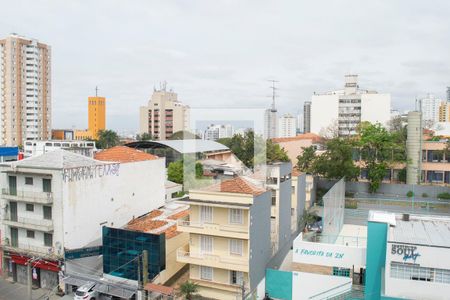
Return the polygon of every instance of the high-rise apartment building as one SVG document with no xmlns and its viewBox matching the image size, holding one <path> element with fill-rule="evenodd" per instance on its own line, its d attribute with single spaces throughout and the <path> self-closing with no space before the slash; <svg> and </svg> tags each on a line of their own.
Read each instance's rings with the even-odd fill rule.
<svg viewBox="0 0 450 300">
<path fill-rule="evenodd" d="M 221 138 L 229 138 L 233 136 L 233 126 L 230 124 L 216 125 L 212 124 L 207 127 L 207 128 L 204 133 L 204 139 L 207 140 L 217 140 Z"/>
<path fill-rule="evenodd" d="M 441 122 L 449 122 L 450 120 L 450 102 L 441 102 L 440 106 L 439 107 L 439 112 L 438 121 Z"/>
<path fill-rule="evenodd" d="M 355 135 L 358 125 L 362 122 L 367 121 L 373 123 L 380 123 L 386 126 L 390 119 L 391 101 L 390 94 L 383 94 L 373 91 L 359 89 L 358 82 L 358 75 L 346 75 L 344 89 L 320 94 L 313 94 L 311 104 L 311 132 L 319 134 L 324 131 L 335 130 L 341 136 Z"/>
<path fill-rule="evenodd" d="M 287 137 L 292 137 L 296 136 L 296 128 L 297 130 L 296 122 L 296 118 L 289 114 L 286 114 L 279 118 L 279 124 L 278 129 L 279 127 L 278 137 L 282 138 Z"/>
<path fill-rule="evenodd" d="M 447 87 L 446 98 L 447 98 L 447 102 L 450 102 L 450 87 Z"/>
<path fill-rule="evenodd" d="M 439 121 L 439 113 L 440 105 L 442 101 L 431 94 L 427 94 L 427 96 L 420 99 L 421 106 L 422 116 L 423 121 L 433 123 L 435 123 Z M 427 126 L 427 124 L 424 125 Z"/>
<path fill-rule="evenodd" d="M 265 110 L 264 121 L 264 126 L 263 137 L 266 139 L 276 138 L 278 134 L 278 123 L 277 110 L 275 106 L 275 94 L 273 97 L 273 101 L 271 107 L 271 108 Z"/>
<path fill-rule="evenodd" d="M 298 114 L 297 117 L 297 133 L 303 133 L 304 131 L 304 121 L 303 114 Z"/>
<path fill-rule="evenodd" d="M 26 140 L 45 140 L 51 138 L 51 47 L 34 39 L 26 38 L 13 34 L 0 41 L 0 118 L 0 143 L 4 145 L 21 145 Z"/>
<path fill-rule="evenodd" d="M 303 115 L 303 133 L 307 133 L 311 132 L 311 101 L 306 101 L 304 102 Z"/>
<path fill-rule="evenodd" d="M 151 98 L 147 106 L 142 106 L 140 109 L 140 133 L 150 133 L 154 139 L 160 140 L 164 140 L 168 138 L 177 131 L 188 130 L 189 126 L 189 107 L 179 101 L 176 93 L 171 90 L 167 92 L 165 84 L 163 87 L 158 90 L 155 89 Z"/>
</svg>

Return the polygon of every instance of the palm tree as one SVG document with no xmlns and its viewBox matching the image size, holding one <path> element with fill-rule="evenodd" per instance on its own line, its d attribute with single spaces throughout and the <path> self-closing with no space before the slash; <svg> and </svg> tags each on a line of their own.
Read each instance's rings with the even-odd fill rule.
<svg viewBox="0 0 450 300">
<path fill-rule="evenodd" d="M 198 285 L 197 284 L 189 280 L 180 285 L 180 294 L 185 297 L 186 300 L 192 300 L 195 293 L 197 293 L 198 289 Z"/>
<path fill-rule="evenodd" d="M 105 149 L 113 147 L 119 144 L 121 142 L 120 141 L 119 137 L 115 131 L 111 130 L 100 130 L 98 133 L 98 137 L 97 146 L 102 149 Z"/>
</svg>

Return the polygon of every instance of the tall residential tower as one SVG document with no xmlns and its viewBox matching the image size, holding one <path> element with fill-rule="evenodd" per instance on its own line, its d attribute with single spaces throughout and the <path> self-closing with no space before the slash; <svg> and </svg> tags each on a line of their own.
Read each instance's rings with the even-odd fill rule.
<svg viewBox="0 0 450 300">
<path fill-rule="evenodd" d="M 21 145 L 26 140 L 45 140 L 51 138 L 51 47 L 34 39 L 30 39 L 13 34 L 0 41 L 0 121 L 1 125 L 0 130 L 0 144 L 5 145 Z"/>
<path fill-rule="evenodd" d="M 151 98 L 147 106 L 140 107 L 140 133 L 150 133 L 155 140 L 164 140 L 170 137 L 174 133 L 178 131 L 188 130 L 189 126 L 189 107 L 178 101 L 177 94 L 171 90 L 167 91 L 164 83 L 164 86 L 158 90 L 155 89 Z"/>
</svg>

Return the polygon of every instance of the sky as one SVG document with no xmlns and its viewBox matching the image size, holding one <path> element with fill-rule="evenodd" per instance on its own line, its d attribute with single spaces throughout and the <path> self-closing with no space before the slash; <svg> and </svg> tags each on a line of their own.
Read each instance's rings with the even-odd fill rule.
<svg viewBox="0 0 450 300">
<path fill-rule="evenodd" d="M 87 124 L 87 97 L 95 94 L 95 87 L 99 86 L 99 94 L 107 98 L 107 127 L 116 130 L 136 131 L 139 125 L 139 106 L 146 105 L 154 88 L 164 81 L 178 94 L 179 100 L 195 108 L 267 108 L 271 102 L 270 79 L 277 80 L 277 107 L 280 113 L 296 114 L 302 111 L 303 102 L 314 93 L 343 88 L 344 74 L 352 73 L 359 74 L 359 86 L 363 88 L 391 94 L 393 108 L 402 110 L 413 109 L 415 98 L 431 93 L 444 99 L 446 87 L 450 85 L 450 1 L 390 0 L 268 1 L 264 0 L 152 1 L 40 1 L 0 0 L 0 38 L 14 32 L 43 42 L 52 46 L 52 82 L 53 128 L 85 128 Z"/>
</svg>

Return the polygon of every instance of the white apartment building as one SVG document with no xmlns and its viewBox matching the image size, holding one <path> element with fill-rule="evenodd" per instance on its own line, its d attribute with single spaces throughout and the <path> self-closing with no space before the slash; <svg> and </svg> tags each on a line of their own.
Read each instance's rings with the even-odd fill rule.
<svg viewBox="0 0 450 300">
<path fill-rule="evenodd" d="M 29 157 L 39 155 L 41 155 L 50 151 L 61 149 L 86 156 L 92 158 L 97 150 L 96 146 L 94 141 L 81 141 L 59 140 L 48 140 L 44 141 L 26 141 L 24 144 L 24 156 Z"/>
<path fill-rule="evenodd" d="M 292 137 L 296 136 L 297 122 L 296 118 L 289 114 L 286 114 L 279 118 L 278 129 L 279 129 L 278 133 L 278 137 L 282 138 L 287 137 Z"/>
<path fill-rule="evenodd" d="M 157 90 L 155 89 L 151 98 L 147 106 L 140 107 L 140 134 L 145 133 L 149 133 L 157 140 L 165 140 L 171 136 L 175 132 L 189 129 L 189 107 L 179 101 L 176 93 L 171 90 L 167 92 L 165 84 L 161 89 Z"/>
<path fill-rule="evenodd" d="M 3 188 L 0 201 L 1 222 L 2 272 L 21 283 L 27 283 L 26 265 L 30 258 L 39 258 L 34 264 L 36 276 L 32 283 L 40 287 L 52 289 L 58 284 L 58 274 L 64 261 L 64 251 L 100 245 L 102 226 L 123 226 L 131 219 L 164 205 L 165 191 L 165 164 L 163 159 L 129 148 L 124 151 L 120 147 L 105 150 L 101 157 L 103 161 L 97 160 L 62 150 L 57 150 L 12 163 L 4 163 L 0 165 L 1 173 L 0 181 Z"/>
<path fill-rule="evenodd" d="M 4 39 L 0 39 L 0 127 L 0 144 L 7 145 L 22 145 L 25 140 L 45 140 L 51 138 L 51 50 L 49 46 L 34 39 L 30 39 L 13 34 Z"/>
<path fill-rule="evenodd" d="M 303 133 L 304 131 L 304 118 L 303 114 L 298 114 L 297 117 L 297 132 L 299 133 Z"/>
<path fill-rule="evenodd" d="M 378 122 L 385 126 L 390 120 L 391 100 L 390 94 L 383 94 L 373 91 L 359 89 L 357 75 L 345 75 L 345 85 L 344 89 L 320 94 L 313 94 L 311 104 L 311 132 L 318 134 L 323 133 L 329 129 L 337 131 L 339 135 L 344 136 L 352 135 L 356 134 L 357 127 L 361 122 L 366 121 L 373 123 Z"/>
<path fill-rule="evenodd" d="M 441 104 L 442 100 L 437 98 L 432 94 L 427 94 L 427 96 L 420 99 L 421 106 L 422 112 L 422 120 L 431 124 L 427 125 L 428 124 L 424 124 L 425 127 L 431 127 L 428 125 L 432 125 L 435 123 L 439 122 L 439 108 Z"/>
<path fill-rule="evenodd" d="M 263 137 L 266 139 L 276 138 L 278 134 L 278 123 L 277 108 L 276 110 L 274 103 L 271 108 L 265 110 L 264 121 L 264 126 Z"/>
<path fill-rule="evenodd" d="M 217 140 L 221 138 L 229 138 L 233 136 L 234 130 L 232 125 L 230 124 L 216 125 L 212 124 L 207 127 L 207 128 L 204 133 L 203 139 L 208 140 Z"/>
</svg>

